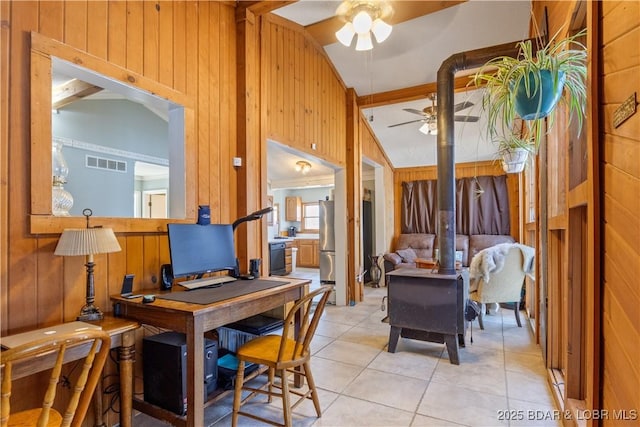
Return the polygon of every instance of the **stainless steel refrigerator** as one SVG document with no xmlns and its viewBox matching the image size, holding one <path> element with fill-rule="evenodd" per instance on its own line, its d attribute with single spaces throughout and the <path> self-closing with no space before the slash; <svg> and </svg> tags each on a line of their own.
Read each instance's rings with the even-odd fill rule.
<svg viewBox="0 0 640 427">
<path fill-rule="evenodd" d="M 319 201 L 319 257 L 320 283 L 335 284 L 335 244 L 334 221 L 334 201 Z"/>
</svg>

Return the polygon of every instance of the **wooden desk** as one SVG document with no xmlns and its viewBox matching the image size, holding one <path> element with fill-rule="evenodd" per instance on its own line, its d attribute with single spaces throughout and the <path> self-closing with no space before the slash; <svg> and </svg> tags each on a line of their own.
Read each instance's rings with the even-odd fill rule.
<svg viewBox="0 0 640 427">
<path fill-rule="evenodd" d="M 120 359 L 120 423 L 121 427 L 131 427 L 132 421 L 133 371 L 135 348 L 135 330 L 140 326 L 137 322 L 105 315 L 104 320 L 86 322 L 101 326 L 111 337 L 111 348 L 118 348 Z M 50 359 L 51 364 L 44 362 L 40 358 L 39 363 L 26 366 L 22 369 L 14 371 L 14 378 L 20 378 L 52 368 L 55 358 Z M 105 426 L 103 417 L 102 390 L 102 382 L 99 381 L 94 394 L 95 426 Z M 79 357 L 67 360 L 65 358 L 65 363 L 80 359 L 84 355 L 78 355 Z"/>
<path fill-rule="evenodd" d="M 169 421 L 172 425 L 198 427 L 204 425 L 204 369 L 202 356 L 204 349 L 204 332 L 252 316 L 297 300 L 305 294 L 305 287 L 311 281 L 290 278 L 286 277 L 287 283 L 279 286 L 205 305 L 156 298 L 153 303 L 143 304 L 140 298 L 129 300 L 116 295 L 111 297 L 115 310 L 123 317 L 135 320 L 141 323 L 184 333 L 186 337 L 187 353 L 187 416 L 183 417 L 138 399 L 134 399 L 133 405 L 136 409 L 158 418 Z M 244 281 L 236 281 L 230 286 L 243 286 Z M 300 319 L 295 319 L 298 325 Z M 181 292 L 179 289 L 172 292 Z"/>
</svg>

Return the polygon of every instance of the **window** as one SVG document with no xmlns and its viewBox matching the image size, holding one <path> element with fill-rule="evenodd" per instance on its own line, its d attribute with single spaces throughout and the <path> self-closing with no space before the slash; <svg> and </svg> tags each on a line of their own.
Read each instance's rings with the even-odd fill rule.
<svg viewBox="0 0 640 427">
<path fill-rule="evenodd" d="M 303 207 L 302 212 L 303 215 L 302 220 L 302 230 L 307 231 L 318 232 L 319 228 L 319 205 L 316 201 L 312 203 L 303 203 Z"/>
</svg>

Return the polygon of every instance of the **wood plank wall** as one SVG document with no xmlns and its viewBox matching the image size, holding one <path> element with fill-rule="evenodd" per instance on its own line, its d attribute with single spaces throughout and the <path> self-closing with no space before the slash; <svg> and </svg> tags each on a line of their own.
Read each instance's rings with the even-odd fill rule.
<svg viewBox="0 0 640 427">
<path fill-rule="evenodd" d="M 53 253 L 58 237 L 53 235 L 30 235 L 28 218 L 30 203 L 29 32 L 34 31 L 133 71 L 185 94 L 196 107 L 195 133 L 196 162 L 187 166 L 198 170 L 197 204 L 210 204 L 213 222 L 232 222 L 236 217 L 236 201 L 227 195 L 236 193 L 236 175 L 230 164 L 236 150 L 236 94 L 235 9 L 232 4 L 206 1 L 160 2 L 125 1 L 2 1 L 2 73 L 0 79 L 2 94 L 0 180 L 2 184 L 1 247 L 1 335 L 75 319 L 83 303 L 85 292 L 85 270 L 81 257 L 55 257 Z M 123 251 L 96 257 L 96 304 L 105 311 L 111 311 L 108 295 L 118 293 L 124 273 L 136 274 L 134 290 L 156 288 L 160 265 L 169 261 L 167 238 L 165 233 L 130 233 L 117 235 Z"/>
<path fill-rule="evenodd" d="M 394 196 L 395 200 L 394 217 L 398 219 L 395 224 L 394 238 L 393 247 L 395 244 L 395 239 L 401 232 L 401 224 L 400 224 L 402 200 L 402 183 L 417 180 L 428 180 L 437 179 L 437 166 L 422 167 L 402 168 L 395 169 L 394 178 Z M 479 176 L 491 176 L 504 175 L 504 172 L 499 162 L 487 161 L 467 163 L 456 164 L 455 178 Z M 517 242 L 519 240 L 519 208 L 520 204 L 519 187 L 519 175 L 515 174 L 507 174 L 507 185 L 509 194 L 510 214 L 511 234 Z"/>
<path fill-rule="evenodd" d="M 346 155 L 345 139 L 346 129 L 346 89 L 322 48 L 305 33 L 303 27 L 272 14 L 263 16 L 261 35 L 261 55 L 262 75 L 264 92 L 262 96 L 264 109 L 263 116 L 266 120 L 266 137 L 296 149 L 316 156 L 338 166 L 346 167 Z"/>
<path fill-rule="evenodd" d="M 602 98 L 600 104 L 603 121 L 601 125 L 602 157 L 601 166 L 602 176 L 603 246 L 602 338 L 601 395 L 601 408 L 610 410 L 640 409 L 640 367 L 638 363 L 640 348 L 640 287 L 638 280 L 640 273 L 640 187 L 640 116 L 638 112 L 616 129 L 613 125 L 613 114 L 623 101 L 635 92 L 637 98 L 640 93 L 640 3 L 636 1 L 603 1 L 601 5 L 601 68 Z M 621 421 L 611 418 L 602 425 L 623 425 Z M 638 425 L 636 420 L 624 425 Z"/>
</svg>

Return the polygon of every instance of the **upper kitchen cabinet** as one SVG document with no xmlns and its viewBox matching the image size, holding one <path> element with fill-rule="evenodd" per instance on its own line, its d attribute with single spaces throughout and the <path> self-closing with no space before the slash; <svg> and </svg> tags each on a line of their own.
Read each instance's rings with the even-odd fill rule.
<svg viewBox="0 0 640 427">
<path fill-rule="evenodd" d="M 300 222 L 302 219 L 302 202 L 301 197 L 286 196 L 285 199 L 285 221 L 295 221 Z"/>
</svg>

